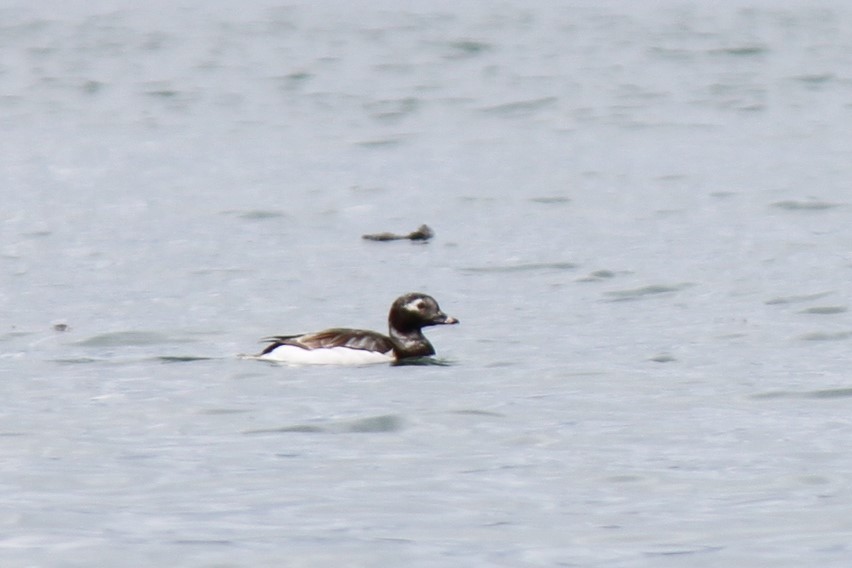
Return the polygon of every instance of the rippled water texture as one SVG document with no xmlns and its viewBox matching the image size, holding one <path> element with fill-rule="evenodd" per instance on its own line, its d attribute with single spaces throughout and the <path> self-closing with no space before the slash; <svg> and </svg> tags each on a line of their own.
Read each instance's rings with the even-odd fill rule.
<svg viewBox="0 0 852 568">
<path fill-rule="evenodd" d="M 0 384 L 0 566 L 21 566 L 312 566 L 530 566 L 848 566 L 852 559 L 852 470 L 850 270 L 852 266 L 852 7 L 841 1 L 673 2 L 245 2 L 10 2 L 0 5 Z M 382 329 L 392 299 L 413 290 L 431 293 L 462 325 L 429 329 L 438 364 L 344 368 L 294 368 L 239 358 L 260 351 L 262 337 L 342 326 Z M 408 233 L 426 222 L 436 233 L 430 241 L 364 241 L 363 234 Z"/>
</svg>

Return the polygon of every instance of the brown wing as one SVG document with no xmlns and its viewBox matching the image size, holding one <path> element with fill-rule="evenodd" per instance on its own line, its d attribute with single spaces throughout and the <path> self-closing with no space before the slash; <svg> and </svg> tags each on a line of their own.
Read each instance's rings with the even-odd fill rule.
<svg viewBox="0 0 852 568">
<path fill-rule="evenodd" d="M 327 348 L 342 347 L 386 353 L 393 349 L 393 344 L 388 337 L 373 331 L 342 328 L 335 328 L 318 332 L 298 335 L 269 337 L 264 340 L 271 342 L 260 354 L 264 355 L 283 345 L 295 346 L 308 350 Z"/>
</svg>

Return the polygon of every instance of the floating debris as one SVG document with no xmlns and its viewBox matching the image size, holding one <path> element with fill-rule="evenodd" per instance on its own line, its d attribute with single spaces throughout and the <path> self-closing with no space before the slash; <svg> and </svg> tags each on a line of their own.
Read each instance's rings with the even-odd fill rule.
<svg viewBox="0 0 852 568">
<path fill-rule="evenodd" d="M 362 236 L 363 239 L 375 241 L 409 240 L 416 241 L 425 241 L 431 239 L 434 235 L 434 231 L 428 226 L 423 224 L 416 230 L 406 235 L 401 235 L 388 232 L 373 234 L 366 234 Z"/>
</svg>

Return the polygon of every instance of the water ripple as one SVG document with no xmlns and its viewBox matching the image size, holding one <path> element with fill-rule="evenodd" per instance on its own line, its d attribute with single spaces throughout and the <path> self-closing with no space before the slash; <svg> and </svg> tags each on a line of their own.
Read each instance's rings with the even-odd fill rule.
<svg viewBox="0 0 852 568">
<path fill-rule="evenodd" d="M 76 343 L 76 345 L 86 347 L 108 347 L 131 346 L 140 346 L 164 344 L 185 343 L 193 342 L 187 338 L 179 339 L 174 338 L 161 333 L 144 331 L 119 331 L 106 333 L 94 336 Z"/>
<path fill-rule="evenodd" d="M 664 557 L 679 556 L 703 554 L 717 552 L 725 549 L 721 546 L 696 546 L 698 547 L 684 548 L 674 547 L 668 550 L 650 551 L 645 552 L 645 555 L 651 557 Z"/>
<path fill-rule="evenodd" d="M 852 397 L 852 387 L 847 387 L 843 388 L 825 389 L 812 391 L 804 394 L 806 397 L 811 398 L 823 399 L 844 398 Z"/>
<path fill-rule="evenodd" d="M 731 56 L 738 57 L 747 57 L 760 56 L 768 53 L 769 49 L 768 47 L 761 45 L 745 45 L 741 46 L 715 49 L 710 50 L 710 54 Z"/>
<path fill-rule="evenodd" d="M 821 201 L 817 200 L 800 201 L 794 200 L 786 200 L 784 201 L 776 202 L 772 204 L 773 207 L 791 211 L 818 211 L 836 208 L 841 206 L 841 204 Z"/>
<path fill-rule="evenodd" d="M 558 98 L 550 96 L 536 99 L 512 102 L 486 107 L 481 109 L 482 113 L 504 116 L 510 116 L 514 117 L 527 116 L 534 113 L 539 110 L 550 107 L 558 103 Z"/>
<path fill-rule="evenodd" d="M 765 302 L 768 305 L 780 305 L 797 303 L 801 303 L 825 297 L 831 294 L 833 292 L 828 291 L 813 294 L 803 295 L 798 295 L 774 298 Z"/>
<path fill-rule="evenodd" d="M 561 196 L 541 196 L 537 197 L 528 198 L 530 202 L 542 204 L 563 204 L 570 203 L 571 199 L 567 197 Z"/>
<path fill-rule="evenodd" d="M 834 314 L 845 313 L 848 309 L 844 306 L 816 306 L 814 307 L 808 308 L 799 312 L 805 314 L 830 315 Z"/>
<path fill-rule="evenodd" d="M 472 267 L 462 268 L 462 271 L 472 273 L 500 273 L 519 272 L 536 271 L 559 270 L 572 270 L 576 268 L 576 264 L 569 262 L 553 262 L 549 263 L 536 263 L 514 264 L 479 267 Z"/>
<path fill-rule="evenodd" d="M 843 331 L 841 332 L 815 332 L 802 335 L 800 339 L 807 341 L 837 341 L 849 339 L 852 335 L 852 331 Z"/>
<path fill-rule="evenodd" d="M 185 363 L 203 361 L 213 360 L 213 357 L 197 356 L 185 355 L 187 356 L 157 356 L 152 359 L 163 363 Z"/>
<path fill-rule="evenodd" d="M 491 411 L 472 408 L 473 409 L 461 409 L 449 411 L 450 413 L 455 414 L 466 415 L 485 416 L 492 417 L 505 418 L 507 415 Z"/>
<path fill-rule="evenodd" d="M 691 283 L 682 283 L 671 285 L 650 285 L 633 289 L 610 291 L 604 293 L 610 298 L 606 301 L 614 302 L 619 301 L 632 301 L 652 297 L 672 294 L 695 285 Z"/>
<path fill-rule="evenodd" d="M 582 277 L 577 280 L 579 282 L 596 282 L 605 281 L 614 278 L 620 274 L 627 274 L 627 272 L 618 272 L 610 270 L 604 269 L 600 269 L 602 270 L 597 270 L 590 273 L 586 276 Z"/>
<path fill-rule="evenodd" d="M 365 110 L 374 118 L 378 120 L 395 120 L 416 112 L 420 106 L 420 99 L 413 97 L 406 97 L 398 99 L 391 99 L 381 100 L 365 104 Z"/>
<path fill-rule="evenodd" d="M 767 400 L 783 398 L 818 399 L 828 399 L 847 398 L 852 397 L 852 387 L 837 387 L 839 388 L 821 389 L 801 392 L 791 391 L 772 391 L 753 395 L 752 398 L 760 400 L 766 399 Z"/>
<path fill-rule="evenodd" d="M 313 424 L 297 424 L 276 428 L 245 431 L 244 434 L 296 433 L 329 433 L 333 434 L 348 433 L 385 433 L 401 431 L 403 427 L 403 419 L 396 415 L 381 415 L 372 417 L 336 422 L 321 425 Z"/>
<path fill-rule="evenodd" d="M 454 41 L 448 43 L 449 53 L 446 55 L 447 59 L 458 59 L 474 57 L 489 51 L 492 49 L 491 44 L 485 42 L 466 39 Z"/>
<path fill-rule="evenodd" d="M 447 359 L 431 356 L 424 357 L 415 357 L 407 358 L 391 363 L 391 366 L 440 366 L 444 367 L 451 366 L 455 364 L 453 361 Z"/>
<path fill-rule="evenodd" d="M 261 221 L 273 219 L 278 219 L 289 216 L 285 212 L 277 210 L 269 210 L 259 209 L 257 210 L 229 210 L 221 212 L 224 215 L 228 215 L 251 221 Z"/>
</svg>

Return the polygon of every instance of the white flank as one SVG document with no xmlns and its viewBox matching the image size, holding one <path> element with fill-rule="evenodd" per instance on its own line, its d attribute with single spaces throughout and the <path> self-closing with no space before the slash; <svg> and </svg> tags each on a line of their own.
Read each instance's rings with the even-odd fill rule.
<svg viewBox="0 0 852 568">
<path fill-rule="evenodd" d="M 265 355 L 257 357 L 258 359 L 300 365 L 364 365 L 390 362 L 394 360 L 392 351 L 385 354 L 377 352 L 355 349 L 344 347 L 325 348 L 309 350 L 293 346 L 282 345 Z"/>
</svg>

